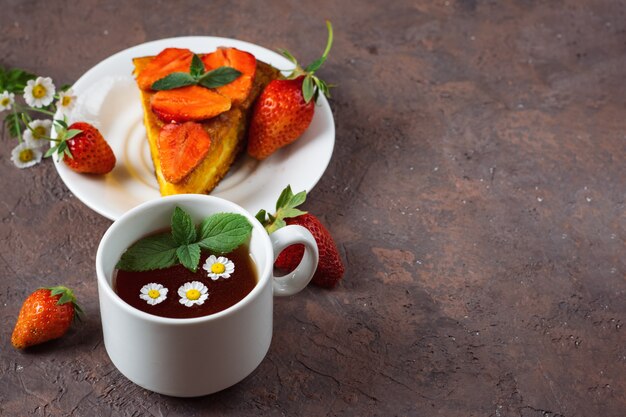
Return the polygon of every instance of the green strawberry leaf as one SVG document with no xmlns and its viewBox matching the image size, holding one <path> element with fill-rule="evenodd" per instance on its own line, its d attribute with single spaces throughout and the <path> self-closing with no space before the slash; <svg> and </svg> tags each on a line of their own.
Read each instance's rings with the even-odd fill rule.
<svg viewBox="0 0 626 417">
<path fill-rule="evenodd" d="M 293 193 L 289 184 L 281 193 L 276 203 L 276 211 L 280 210 L 279 209 L 287 206 L 289 201 L 293 198 Z"/>
<path fill-rule="evenodd" d="M 207 72 L 198 79 L 198 83 L 202 86 L 209 88 L 215 88 L 220 87 L 226 85 L 230 83 L 239 77 L 242 73 L 234 68 L 225 66 L 223 66 L 216 69 Z"/>
<path fill-rule="evenodd" d="M 245 242 L 251 234 L 252 226 L 243 215 L 231 213 L 218 213 L 207 218 L 200 224 L 200 240 L 198 243 L 201 248 L 207 249 L 215 252 L 222 253 L 230 252 Z"/>
<path fill-rule="evenodd" d="M 197 79 L 205 73 L 205 67 L 203 62 L 199 57 L 197 54 L 193 54 L 193 56 L 190 68 L 190 75 L 195 79 Z"/>
<path fill-rule="evenodd" d="M 298 65 L 297 59 L 287 50 L 285 49 L 279 49 L 279 52 L 284 56 L 297 67 Z"/>
<path fill-rule="evenodd" d="M 172 236 L 175 242 L 179 245 L 188 245 L 196 241 L 196 230 L 190 215 L 179 207 L 176 207 L 171 220 Z"/>
<path fill-rule="evenodd" d="M 69 129 L 66 134 L 65 139 L 66 140 L 72 139 L 74 137 L 83 132 L 82 130 L 78 129 Z"/>
<path fill-rule="evenodd" d="M 199 264 L 201 251 L 199 244 L 194 243 L 187 245 L 183 245 L 177 248 L 176 255 L 181 264 L 186 268 L 192 272 L 196 272 Z"/>
<path fill-rule="evenodd" d="M 174 72 L 154 82 L 151 87 L 154 90 L 160 91 L 161 90 L 169 90 L 186 86 L 195 85 L 197 84 L 197 80 L 189 73 L 178 72 Z"/>
<path fill-rule="evenodd" d="M 316 90 L 315 90 L 311 75 L 306 75 L 303 81 L 302 87 L 303 97 L 305 101 L 305 103 L 309 103 L 315 94 Z"/>
<path fill-rule="evenodd" d="M 281 193 L 276 204 L 276 211 L 274 215 L 268 214 L 268 220 L 265 219 L 266 212 L 262 209 L 263 215 L 263 220 L 260 220 L 261 211 L 257 214 L 257 218 L 261 221 L 266 230 L 270 234 L 286 225 L 286 221 L 283 219 L 297 217 L 308 212 L 295 208 L 297 207 L 305 202 L 306 198 L 306 191 L 301 191 L 294 195 L 289 184 L 287 186 Z"/>
<path fill-rule="evenodd" d="M 264 210 L 262 209 L 258 211 L 258 212 L 255 216 L 255 217 L 262 225 L 265 223 L 266 219 L 267 212 Z"/>
<path fill-rule="evenodd" d="M 119 269 L 129 271 L 143 271 L 166 268 L 176 264 L 177 262 L 177 249 L 179 246 L 170 233 L 165 233 L 144 238 L 131 245 L 122 255 L 116 266 Z"/>
<path fill-rule="evenodd" d="M 323 56 L 314 61 L 305 68 L 305 72 L 312 73 L 319 69 L 323 64 L 325 62 L 326 58 L 327 57 Z"/>
</svg>

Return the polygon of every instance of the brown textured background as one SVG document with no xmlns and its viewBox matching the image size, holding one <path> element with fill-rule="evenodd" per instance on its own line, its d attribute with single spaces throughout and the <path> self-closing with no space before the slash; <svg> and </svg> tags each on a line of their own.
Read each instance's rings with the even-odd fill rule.
<svg viewBox="0 0 626 417">
<path fill-rule="evenodd" d="M 0 416 L 353 416 L 518 416 L 525 417 L 588 416 L 621 417 L 626 415 L 626 160 L 626 5 L 620 1 L 357 1 L 273 2 L 62 1 L 46 2 L 2 0 L 0 18 L 0 65 L 24 68 L 69 84 L 106 56 L 132 45 L 159 38 L 192 34 L 234 37 L 273 48 L 286 47 L 307 62 L 317 57 L 325 41 L 324 17 L 332 19 L 336 30 L 335 48 L 320 75 L 338 85 L 332 103 L 337 129 L 335 154 L 325 175 L 311 194 L 305 208 L 321 217 L 335 236 L 348 269 L 344 282 L 332 292 L 310 287 L 297 297 L 276 300 L 274 340 L 267 358 L 253 374 L 237 386 L 208 397 L 184 400 L 155 395 L 130 383 L 111 365 L 102 344 L 93 262 L 99 240 L 110 223 L 72 197 L 49 160 L 27 171 L 14 168 L 9 158 L 13 144 L 5 133 L 0 152 L 0 324 Z M 10 333 L 22 301 L 35 287 L 62 281 L 75 288 L 89 316 L 84 324 L 64 338 L 21 354 L 10 347 Z"/>
</svg>

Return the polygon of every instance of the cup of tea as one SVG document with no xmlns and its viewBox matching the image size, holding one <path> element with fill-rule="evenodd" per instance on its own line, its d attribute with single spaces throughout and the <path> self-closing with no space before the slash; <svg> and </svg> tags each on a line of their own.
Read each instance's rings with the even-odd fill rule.
<svg viewBox="0 0 626 417">
<path fill-rule="evenodd" d="M 226 200 L 206 195 L 186 194 L 170 196 L 149 201 L 127 212 L 111 225 L 102 238 L 96 256 L 99 302 L 105 348 L 112 362 L 123 375 L 141 387 L 161 394 L 180 397 L 192 397 L 210 394 L 232 386 L 246 377 L 260 364 L 269 349 L 272 337 L 273 315 L 273 297 L 292 295 L 300 291 L 307 285 L 314 273 L 318 262 L 318 249 L 313 237 L 307 229 L 294 225 L 286 226 L 269 235 L 258 221 L 239 205 Z M 205 279 L 202 291 L 198 286 L 196 296 L 202 292 L 203 305 L 214 308 L 204 315 L 190 318 L 176 318 L 167 312 L 164 301 L 155 311 L 137 308 L 123 298 L 130 294 L 138 300 L 148 300 L 150 304 L 157 304 L 157 291 L 184 308 L 186 300 L 183 286 L 169 284 L 176 274 L 167 270 L 141 272 L 122 280 L 116 267 L 123 253 L 141 238 L 169 229 L 176 206 L 185 211 L 196 225 L 209 216 L 219 213 L 233 213 L 243 215 L 252 226 L 250 237 L 243 250 L 249 255 L 252 284 L 225 307 L 216 305 L 222 298 L 216 286 L 215 293 L 206 287 L 212 285 L 212 278 Z M 292 272 L 282 277 L 274 276 L 274 260 L 283 249 L 294 244 L 302 244 L 306 248 L 300 265 Z M 226 285 L 237 286 L 232 278 L 220 280 Z M 142 286 L 141 278 L 152 283 Z M 225 256 L 222 260 L 228 269 L 228 260 Z M 239 252 L 239 259 L 246 257 Z M 198 267 L 199 273 L 207 272 Z M 231 270 L 222 268 L 216 272 Z"/>
</svg>

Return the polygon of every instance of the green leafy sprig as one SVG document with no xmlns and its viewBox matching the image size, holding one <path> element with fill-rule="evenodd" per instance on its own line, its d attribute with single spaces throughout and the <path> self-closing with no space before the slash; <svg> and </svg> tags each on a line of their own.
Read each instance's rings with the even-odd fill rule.
<svg viewBox="0 0 626 417">
<path fill-rule="evenodd" d="M 328 38 L 326 47 L 321 57 L 317 59 L 307 66 L 302 68 L 295 57 L 288 51 L 284 49 L 280 51 L 287 59 L 295 65 L 295 68 L 287 78 L 294 79 L 304 75 L 302 87 L 302 91 L 305 102 L 309 103 L 312 99 L 316 102 L 320 91 L 327 97 L 330 97 L 330 88 L 334 86 L 328 84 L 313 74 L 323 65 L 327 58 L 333 43 L 333 28 L 331 22 L 327 20 L 326 22 L 328 33 Z"/>
<path fill-rule="evenodd" d="M 154 82 L 151 87 L 154 90 L 168 90 L 187 86 L 198 85 L 208 88 L 216 88 L 230 83 L 239 77 L 242 73 L 236 69 L 228 66 L 223 66 L 210 71 L 206 71 L 204 64 L 197 54 L 193 54 L 189 73 L 179 72 L 174 72 Z"/>
<path fill-rule="evenodd" d="M 276 211 L 273 215 L 268 213 L 264 210 L 260 210 L 255 217 L 264 227 L 269 234 L 287 225 L 284 219 L 296 217 L 308 213 L 297 208 L 296 207 L 304 203 L 306 199 L 306 191 L 302 191 L 294 195 L 289 184 L 281 193 L 276 204 Z"/>
<path fill-rule="evenodd" d="M 191 272 L 196 272 L 200 261 L 201 248 L 217 253 L 226 253 L 235 249 L 249 239 L 253 227 L 243 215 L 232 213 L 218 213 L 206 218 L 196 228 L 190 215 L 180 208 L 176 206 L 171 221 L 171 232 L 162 233 L 144 238 L 131 245 L 122 255 L 116 266 L 119 270 L 134 271 L 144 271 L 167 268 L 180 263 Z"/>
</svg>

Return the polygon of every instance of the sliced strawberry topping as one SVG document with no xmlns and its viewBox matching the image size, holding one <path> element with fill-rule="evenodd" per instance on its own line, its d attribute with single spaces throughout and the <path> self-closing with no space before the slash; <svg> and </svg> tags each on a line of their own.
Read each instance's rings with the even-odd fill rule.
<svg viewBox="0 0 626 417">
<path fill-rule="evenodd" d="M 161 120 L 167 123 L 173 121 L 177 122 L 194 121 L 198 121 L 214 117 L 230 109 L 231 107 L 231 99 L 209 89 L 198 86 L 189 86 L 175 89 L 159 91 L 152 96 L 151 103 L 151 109 Z"/>
<path fill-rule="evenodd" d="M 137 76 L 137 82 L 140 88 L 144 90 L 149 90 L 154 82 L 174 72 L 189 72 L 193 54 L 189 49 L 171 48 L 166 48 L 153 59 Z"/>
<path fill-rule="evenodd" d="M 233 48 L 220 47 L 215 52 L 205 55 L 202 59 L 207 71 L 215 69 L 224 66 L 235 68 L 243 74 L 232 82 L 216 89 L 218 92 L 228 97 L 232 100 L 234 105 L 241 103 L 247 98 L 251 90 L 256 70 L 256 58 L 252 54 Z"/>
<path fill-rule="evenodd" d="M 158 141 L 158 147 L 163 175 L 166 180 L 171 183 L 177 183 L 184 179 L 189 173 L 195 169 L 207 154 L 211 144 L 210 136 L 200 124 L 193 122 L 188 122 L 180 124 L 173 123 L 165 125 L 161 130 Z"/>
</svg>

